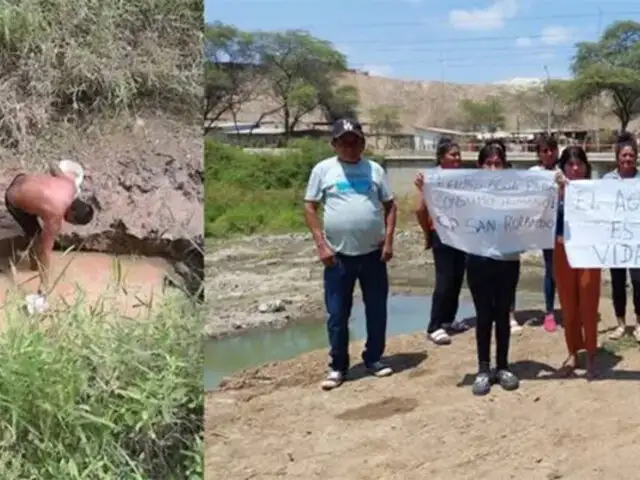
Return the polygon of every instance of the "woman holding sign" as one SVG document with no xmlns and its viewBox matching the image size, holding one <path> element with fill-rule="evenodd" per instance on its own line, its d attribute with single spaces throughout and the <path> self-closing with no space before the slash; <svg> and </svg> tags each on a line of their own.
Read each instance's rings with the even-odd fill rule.
<svg viewBox="0 0 640 480">
<path fill-rule="evenodd" d="M 465 328 L 454 323 L 459 304 L 459 297 L 464 279 L 466 260 L 466 253 L 442 243 L 434 227 L 424 200 L 423 192 L 424 178 L 422 174 L 418 174 L 415 180 L 416 192 L 416 217 L 425 235 L 426 249 L 432 249 L 435 267 L 435 287 L 432 296 L 432 302 L 430 320 L 427 330 L 427 338 L 437 345 L 447 345 L 451 343 L 451 339 L 446 329 L 464 330 Z M 461 164 L 461 152 L 458 144 L 444 137 L 438 144 L 436 152 L 436 160 L 438 168 L 459 168 Z"/>
<path fill-rule="evenodd" d="M 603 179 L 623 180 L 640 178 L 640 173 L 637 167 L 638 149 L 637 143 L 631 134 L 625 132 L 619 136 L 615 149 L 617 166 L 615 170 L 604 175 Z M 626 291 L 627 269 L 621 268 L 610 268 L 613 305 L 618 324 L 616 329 L 610 334 L 610 339 L 618 341 L 626 332 L 626 312 L 627 296 Z M 636 326 L 634 330 L 634 338 L 640 343 L 640 269 L 629 269 L 629 276 L 632 284 L 634 309 L 636 317 Z"/>
<path fill-rule="evenodd" d="M 498 383 L 504 390 L 516 390 L 519 386 L 519 380 L 508 368 L 508 357 L 511 333 L 510 318 L 514 296 L 520 273 L 520 253 L 497 255 L 489 257 L 469 254 L 467 262 L 467 280 L 476 312 L 476 338 L 478 365 L 478 373 L 471 388 L 474 395 L 485 395 L 489 393 L 493 383 Z M 478 158 L 478 167 L 483 169 L 498 170 L 508 168 L 505 149 L 500 142 L 489 142 L 480 150 Z M 496 370 L 492 375 L 490 354 L 492 332 L 494 322 L 496 333 Z"/>
<path fill-rule="evenodd" d="M 543 326 L 544 330 L 550 333 L 555 332 L 557 328 L 557 324 L 554 314 L 554 306 L 556 290 L 556 286 L 553 277 L 553 249 L 543 249 L 544 271 L 544 286 L 545 314 L 543 318 Z M 558 155 L 559 151 L 557 141 L 553 135 L 543 134 L 537 139 L 535 148 L 538 159 L 538 165 L 531 167 L 531 170 L 557 170 L 558 166 Z"/>
<path fill-rule="evenodd" d="M 601 269 L 592 269 L 572 268 L 569 264 L 564 245 L 564 185 L 571 180 L 591 179 L 591 166 L 583 149 L 578 146 L 568 146 L 561 154 L 559 164 L 562 173 L 558 178 L 560 185 L 558 216 L 556 224 L 556 241 L 553 258 L 553 271 L 561 305 L 565 337 L 569 356 L 562 366 L 561 373 L 570 376 L 578 366 L 577 355 L 580 350 L 587 350 L 587 374 L 591 379 L 595 374 L 594 364 L 597 348 L 598 309 L 600 295 Z"/>
</svg>

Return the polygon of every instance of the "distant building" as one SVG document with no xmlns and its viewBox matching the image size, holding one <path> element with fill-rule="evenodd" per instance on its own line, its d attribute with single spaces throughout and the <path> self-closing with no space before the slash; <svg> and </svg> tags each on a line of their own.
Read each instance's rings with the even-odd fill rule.
<svg viewBox="0 0 640 480">
<path fill-rule="evenodd" d="M 457 140 L 467 135 L 465 132 L 434 127 L 426 127 L 414 126 L 414 134 L 413 136 L 414 150 L 431 152 L 435 151 L 441 138 L 446 137 Z"/>
</svg>

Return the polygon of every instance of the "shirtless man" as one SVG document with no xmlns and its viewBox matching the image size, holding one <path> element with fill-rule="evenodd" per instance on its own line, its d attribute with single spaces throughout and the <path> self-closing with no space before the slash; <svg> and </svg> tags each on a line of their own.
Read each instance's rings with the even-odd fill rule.
<svg viewBox="0 0 640 480">
<path fill-rule="evenodd" d="M 32 270 L 39 270 L 41 283 L 39 293 L 47 295 L 50 291 L 49 274 L 53 249 L 56 236 L 60 233 L 63 221 L 76 225 L 87 225 L 94 217 L 94 207 L 76 197 L 78 193 L 73 176 L 63 173 L 59 170 L 53 168 L 50 174 L 20 174 L 15 177 L 7 189 L 5 195 L 5 204 L 9 212 L 21 227 L 30 242 L 29 255 Z"/>
</svg>

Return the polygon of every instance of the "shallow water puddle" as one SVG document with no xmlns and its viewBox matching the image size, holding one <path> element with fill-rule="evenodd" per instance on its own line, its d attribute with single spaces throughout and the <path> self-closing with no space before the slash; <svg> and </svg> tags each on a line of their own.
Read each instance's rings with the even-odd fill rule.
<svg viewBox="0 0 640 480">
<path fill-rule="evenodd" d="M 316 349 L 328 349 L 328 343 L 325 322 L 319 321 L 311 323 L 296 324 L 277 330 L 261 330 L 251 331 L 245 334 L 205 342 L 205 359 L 204 382 L 206 390 L 215 389 L 222 379 L 238 371 L 274 361 L 286 360 Z M 431 306 L 431 296 L 415 296 L 397 295 L 389 297 L 388 308 L 388 336 L 401 335 L 426 330 Z M 354 306 L 350 328 L 351 339 L 358 340 L 365 338 L 366 330 L 363 304 L 359 303 Z M 461 301 L 457 320 L 472 317 L 475 311 L 471 303 Z M 358 359 L 353 359 L 358 364 Z"/>
<path fill-rule="evenodd" d="M 72 304 L 80 290 L 88 302 L 96 302 L 101 296 L 108 297 L 109 301 L 116 302 L 118 307 L 123 314 L 132 315 L 145 310 L 144 305 L 149 303 L 151 298 L 162 293 L 164 274 L 172 268 L 166 260 L 159 258 L 139 257 L 122 255 L 116 256 L 101 253 L 85 252 L 73 252 L 65 254 L 54 252 L 52 283 L 61 275 L 59 280 L 49 298 L 49 303 L 56 308 L 63 305 L 61 299 Z M 39 284 L 38 273 L 29 269 L 28 261 L 22 260 L 13 273 L 9 266 L 3 266 L 0 276 L 0 303 L 4 303 L 8 292 L 17 287 L 26 294 L 36 292 Z"/>
</svg>

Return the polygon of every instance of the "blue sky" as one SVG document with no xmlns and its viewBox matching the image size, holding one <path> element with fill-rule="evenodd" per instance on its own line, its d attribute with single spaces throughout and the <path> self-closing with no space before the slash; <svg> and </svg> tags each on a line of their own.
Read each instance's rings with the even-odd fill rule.
<svg viewBox="0 0 640 480">
<path fill-rule="evenodd" d="M 626 0 L 442 0 L 205 0 L 205 18 L 206 22 L 221 21 L 248 30 L 304 29 L 317 37 L 330 41 L 347 56 L 351 67 L 367 70 L 376 75 L 413 80 L 426 80 L 465 83 L 487 83 L 545 77 L 545 65 L 551 77 L 562 78 L 569 76 L 569 66 L 576 42 L 596 40 L 599 31 L 615 20 L 640 20 L 640 0 Z"/>
</svg>

